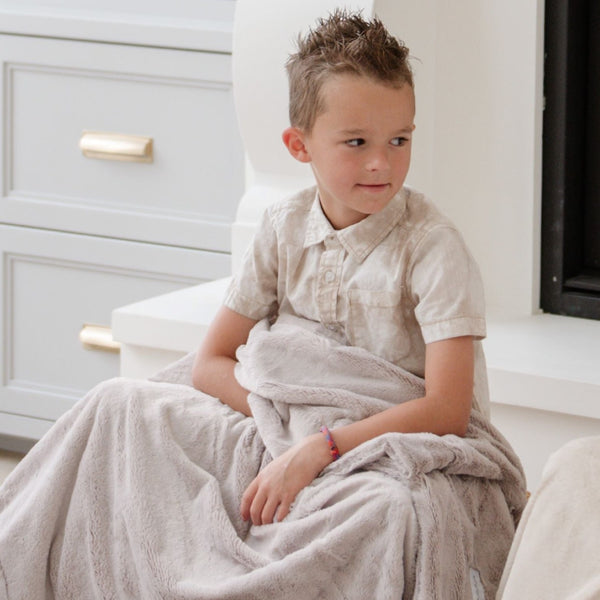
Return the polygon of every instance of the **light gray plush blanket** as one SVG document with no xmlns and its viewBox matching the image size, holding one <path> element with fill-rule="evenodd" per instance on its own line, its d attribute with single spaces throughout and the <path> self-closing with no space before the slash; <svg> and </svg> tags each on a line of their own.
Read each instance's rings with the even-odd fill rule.
<svg viewBox="0 0 600 600">
<path fill-rule="evenodd" d="M 272 326 L 259 322 L 240 351 L 236 376 L 249 390 L 254 418 L 247 418 L 190 386 L 191 355 L 149 381 L 114 379 L 99 385 L 62 418 L 33 449 L 0 489 L 0 598 L 36 600 L 41 598 L 120 599 L 392 599 L 442 600 L 493 598 L 525 499 L 524 477 L 518 460 L 500 433 L 474 412 L 465 438 L 419 434 L 388 434 L 365 443 L 332 464 L 296 498 L 291 512 L 282 522 L 256 527 L 239 517 L 240 496 L 263 465 L 324 423 L 331 427 L 359 419 L 423 393 L 423 381 L 358 348 L 342 346 L 305 321 L 284 318 Z"/>
</svg>

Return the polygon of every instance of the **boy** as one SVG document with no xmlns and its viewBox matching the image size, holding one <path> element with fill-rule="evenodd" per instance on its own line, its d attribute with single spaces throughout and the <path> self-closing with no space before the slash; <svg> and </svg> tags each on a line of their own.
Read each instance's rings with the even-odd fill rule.
<svg viewBox="0 0 600 600">
<path fill-rule="evenodd" d="M 486 419 L 485 371 L 477 338 L 485 334 L 481 285 L 476 266 L 455 228 L 423 196 L 402 186 L 409 166 L 415 100 L 406 49 L 389 36 L 381 24 L 338 12 L 303 39 L 289 62 L 291 124 L 282 137 L 294 159 L 311 163 L 317 185 L 269 208 L 193 365 L 193 383 L 207 395 L 190 387 L 188 358 L 148 381 L 114 378 L 95 387 L 57 422 L 0 487 L 0 598 L 33 600 L 44 598 L 276 598 L 284 600 L 411 597 L 419 600 L 493 597 L 525 498 L 525 484 L 517 457 Z M 392 432 L 433 432 L 424 435 L 401 435 Z M 296 508 L 285 518 L 301 489 Z"/>
<path fill-rule="evenodd" d="M 315 321 L 324 336 L 364 348 L 425 379 L 425 396 L 400 404 L 371 417 L 331 431 L 316 432 L 268 464 L 248 487 L 241 501 L 241 516 L 257 525 L 284 519 L 296 495 L 333 460 L 366 441 L 387 432 L 426 432 L 464 436 L 472 409 L 486 413 L 485 367 L 477 340 L 485 335 L 483 296 L 478 269 L 455 228 L 421 195 L 403 186 L 409 168 L 415 110 L 414 89 L 407 48 L 391 37 L 379 20 L 367 22 L 360 16 L 337 12 L 299 40 L 298 52 L 290 57 L 287 65 L 290 87 L 290 127 L 283 132 L 283 142 L 294 159 L 310 164 L 316 180 L 316 186 L 268 209 L 241 268 L 195 359 L 193 374 L 194 386 L 247 415 L 251 415 L 246 392 L 234 378 L 235 350 L 246 342 L 250 331 L 259 320 L 290 314 Z"/>
</svg>

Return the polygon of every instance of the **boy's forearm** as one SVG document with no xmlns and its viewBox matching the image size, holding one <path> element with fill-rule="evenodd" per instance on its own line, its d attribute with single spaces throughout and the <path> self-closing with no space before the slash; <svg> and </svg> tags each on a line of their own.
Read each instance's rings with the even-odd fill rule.
<svg viewBox="0 0 600 600">
<path fill-rule="evenodd" d="M 195 388 L 217 398 L 234 409 L 248 416 L 253 416 L 247 400 L 248 391 L 239 385 L 234 375 L 236 361 L 228 357 L 221 356 L 217 357 L 198 357 L 193 370 L 193 384 Z"/>
<path fill-rule="evenodd" d="M 423 397 L 404 402 L 387 410 L 332 432 L 339 449 L 342 454 L 372 438 L 390 432 L 412 433 L 427 432 L 439 435 L 452 434 L 464 436 L 466 432 L 472 407 L 474 360 L 473 339 L 469 336 L 462 336 L 428 344 L 426 348 L 425 393 Z"/>
<path fill-rule="evenodd" d="M 443 401 L 438 401 L 432 398 L 423 397 L 409 401 L 352 424 L 331 431 L 341 455 L 349 451 L 361 444 L 380 435 L 391 432 L 412 433 L 428 432 L 439 435 L 452 434 L 464 436 L 468 423 L 471 405 L 470 401 L 459 408 L 448 408 Z"/>
<path fill-rule="evenodd" d="M 224 403 L 247 416 L 251 416 L 251 411 L 247 401 L 248 391 L 238 384 L 234 374 L 236 349 L 241 345 L 246 343 L 249 333 L 256 321 L 246 317 L 222 305 L 217 313 L 197 352 L 192 371 L 192 377 L 194 388 L 220 399 Z"/>
</svg>

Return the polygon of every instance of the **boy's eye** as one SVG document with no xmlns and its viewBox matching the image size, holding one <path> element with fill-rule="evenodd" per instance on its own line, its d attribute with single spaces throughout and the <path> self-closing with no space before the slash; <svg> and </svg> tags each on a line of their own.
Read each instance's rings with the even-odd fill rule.
<svg viewBox="0 0 600 600">
<path fill-rule="evenodd" d="M 347 146 L 356 147 L 363 145 L 365 142 L 365 140 L 361 138 L 357 138 L 349 140 L 345 142 Z"/>
<path fill-rule="evenodd" d="M 395 146 L 402 146 L 408 142 L 408 138 L 402 137 L 396 137 L 391 140 L 391 144 Z"/>
</svg>

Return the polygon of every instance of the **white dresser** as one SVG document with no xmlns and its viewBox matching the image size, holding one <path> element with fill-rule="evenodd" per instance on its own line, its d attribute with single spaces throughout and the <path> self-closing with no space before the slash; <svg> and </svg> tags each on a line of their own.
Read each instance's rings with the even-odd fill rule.
<svg viewBox="0 0 600 600">
<path fill-rule="evenodd" d="M 105 2 L 86 0 L 36 3 L 23 0 L 16 2 L 0 2 L 0 155 L 0 339 L 0 445 L 11 445 L 5 436 L 36 439 L 96 382 L 119 374 L 119 356 L 102 342 L 110 333 L 92 326 L 109 326 L 113 308 L 230 274 L 231 226 L 244 185 L 243 152 L 234 112 L 231 81 L 231 33 L 234 1 L 226 0 L 163 3 Z M 81 336 L 93 345 L 82 345 Z"/>
</svg>

